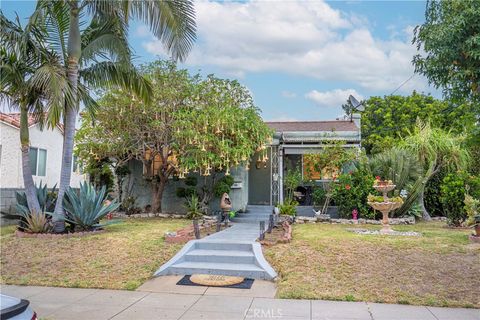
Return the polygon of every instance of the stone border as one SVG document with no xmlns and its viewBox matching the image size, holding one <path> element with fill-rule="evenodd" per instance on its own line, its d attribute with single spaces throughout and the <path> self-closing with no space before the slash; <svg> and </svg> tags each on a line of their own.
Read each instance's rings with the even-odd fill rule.
<svg viewBox="0 0 480 320">
<path fill-rule="evenodd" d="M 191 240 L 195 240 L 195 235 L 193 226 L 193 222 L 183 228 L 178 230 L 175 232 L 166 232 L 164 236 L 166 243 L 186 243 Z M 199 227 L 200 231 L 210 228 L 216 227 L 216 223 L 213 223 L 213 221 L 203 220 L 199 220 Z"/>
<path fill-rule="evenodd" d="M 105 230 L 85 231 L 81 232 L 65 233 L 61 234 L 49 233 L 31 233 L 23 232 L 19 230 L 15 230 L 15 236 L 19 238 L 41 238 L 48 239 L 69 238 L 84 237 L 84 236 L 101 234 L 106 232 Z"/>
<path fill-rule="evenodd" d="M 362 218 L 356 220 L 352 219 L 333 219 L 328 215 L 320 215 L 316 217 L 311 217 L 297 216 L 295 219 L 295 223 L 301 224 L 306 223 L 321 223 L 342 224 L 364 224 L 381 225 L 381 220 L 364 219 Z M 389 225 L 411 225 L 415 224 L 415 217 L 407 217 L 405 218 L 389 218 Z"/>
<path fill-rule="evenodd" d="M 182 214 L 164 213 L 144 213 L 129 215 L 127 215 L 123 212 L 117 212 L 112 214 L 114 218 L 128 219 L 149 218 L 153 218 L 157 217 L 161 218 L 180 219 L 186 219 L 186 215 Z M 204 220 L 216 220 L 215 216 L 204 215 L 202 218 Z"/>
</svg>

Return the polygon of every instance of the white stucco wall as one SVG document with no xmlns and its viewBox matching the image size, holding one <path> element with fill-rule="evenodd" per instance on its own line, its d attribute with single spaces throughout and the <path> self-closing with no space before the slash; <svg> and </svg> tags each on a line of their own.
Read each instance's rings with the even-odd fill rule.
<svg viewBox="0 0 480 320">
<path fill-rule="evenodd" d="M 0 122 L 0 142 L 2 147 L 0 163 L 0 188 L 23 188 L 20 142 L 19 138 L 20 130 L 2 122 Z M 46 171 L 46 176 L 33 176 L 34 180 L 37 185 L 41 181 L 51 187 L 56 184 L 59 185 L 63 140 L 63 136 L 61 132 L 58 128 L 40 130 L 39 125 L 30 126 L 30 135 L 31 147 L 41 148 L 47 150 Z M 71 177 L 71 187 L 78 187 L 81 181 L 85 180 L 85 176 L 74 172 Z"/>
</svg>

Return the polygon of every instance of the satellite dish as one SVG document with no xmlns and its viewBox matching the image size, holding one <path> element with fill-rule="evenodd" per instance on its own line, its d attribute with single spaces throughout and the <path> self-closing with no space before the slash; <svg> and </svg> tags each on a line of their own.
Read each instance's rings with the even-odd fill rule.
<svg viewBox="0 0 480 320">
<path fill-rule="evenodd" d="M 353 107 L 356 111 L 364 111 L 364 107 L 362 102 L 361 104 L 353 95 L 349 95 L 349 96 L 348 100 Z"/>
</svg>

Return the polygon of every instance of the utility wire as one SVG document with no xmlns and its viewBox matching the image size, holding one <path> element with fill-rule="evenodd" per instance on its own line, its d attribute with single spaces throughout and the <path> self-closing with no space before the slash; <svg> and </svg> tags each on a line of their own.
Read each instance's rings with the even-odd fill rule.
<svg viewBox="0 0 480 320">
<path fill-rule="evenodd" d="M 409 81 L 415 76 L 415 73 L 413 73 L 409 78 L 402 83 L 391 93 L 389 94 L 392 95 L 397 91 Z"/>
</svg>

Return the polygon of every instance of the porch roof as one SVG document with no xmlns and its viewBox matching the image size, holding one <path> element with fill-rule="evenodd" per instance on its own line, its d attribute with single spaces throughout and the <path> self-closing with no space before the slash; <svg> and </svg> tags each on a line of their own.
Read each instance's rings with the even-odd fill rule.
<svg viewBox="0 0 480 320">
<path fill-rule="evenodd" d="M 351 121 L 341 120 L 335 120 L 331 121 L 299 121 L 277 122 L 266 122 L 266 124 L 277 132 L 300 132 L 298 131 L 306 132 L 338 132 L 345 131 L 358 132 L 359 130 L 355 122 Z"/>
</svg>

